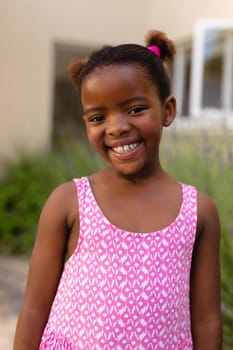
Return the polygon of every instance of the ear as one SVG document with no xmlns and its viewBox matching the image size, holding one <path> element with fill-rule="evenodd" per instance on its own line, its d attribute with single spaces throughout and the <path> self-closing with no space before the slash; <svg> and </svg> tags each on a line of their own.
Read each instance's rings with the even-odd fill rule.
<svg viewBox="0 0 233 350">
<path fill-rule="evenodd" d="M 164 108 L 163 126 L 166 127 L 167 127 L 172 124 L 176 116 L 176 100 L 174 96 L 170 95 L 170 96 L 166 98 L 163 108 Z"/>
</svg>

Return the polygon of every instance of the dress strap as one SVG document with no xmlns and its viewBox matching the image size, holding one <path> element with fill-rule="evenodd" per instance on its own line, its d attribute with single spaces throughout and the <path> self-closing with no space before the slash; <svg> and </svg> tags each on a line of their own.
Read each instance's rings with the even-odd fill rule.
<svg viewBox="0 0 233 350">
<path fill-rule="evenodd" d="M 185 218 L 185 222 L 187 223 L 191 230 L 192 234 L 190 238 L 192 238 L 194 243 L 194 241 L 196 236 L 197 222 L 197 189 L 193 186 L 184 184 L 180 184 L 182 185 L 183 195 L 183 210 L 182 214 L 183 214 Z"/>
<path fill-rule="evenodd" d="M 79 178 L 74 178 L 73 180 L 75 184 L 76 188 L 79 211 L 80 227 L 79 239 L 83 238 L 82 237 L 82 231 L 81 229 L 83 225 L 83 222 L 85 218 L 85 214 L 87 205 L 88 205 L 86 200 L 87 184 L 87 179 L 86 177 L 83 177 Z"/>
</svg>

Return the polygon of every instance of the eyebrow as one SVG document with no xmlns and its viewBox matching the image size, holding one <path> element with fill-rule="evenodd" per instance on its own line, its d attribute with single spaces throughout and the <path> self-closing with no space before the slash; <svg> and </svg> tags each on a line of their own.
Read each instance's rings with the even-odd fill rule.
<svg viewBox="0 0 233 350">
<path fill-rule="evenodd" d="M 134 96 L 132 97 L 122 101 L 117 105 L 120 106 L 120 107 L 132 102 L 137 101 L 144 102 L 144 103 L 148 101 L 146 97 L 140 96 Z"/>
<path fill-rule="evenodd" d="M 103 107 L 98 107 L 92 106 L 94 107 L 90 107 L 84 110 L 84 115 L 85 115 L 92 112 L 101 112 L 105 110 L 107 108 Z"/>
<path fill-rule="evenodd" d="M 119 107 L 123 107 L 123 106 L 133 102 L 136 101 L 140 102 L 144 102 L 144 103 L 148 101 L 146 97 L 140 96 L 135 96 L 130 98 L 129 98 L 118 103 L 117 106 Z M 107 108 L 103 106 L 94 106 L 92 107 L 87 108 L 84 110 L 84 114 L 87 114 L 93 112 L 103 112 Z"/>
</svg>

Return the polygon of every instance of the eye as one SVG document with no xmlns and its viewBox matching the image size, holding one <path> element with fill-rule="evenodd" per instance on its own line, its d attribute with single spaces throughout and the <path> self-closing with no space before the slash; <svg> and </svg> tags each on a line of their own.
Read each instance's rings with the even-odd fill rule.
<svg viewBox="0 0 233 350">
<path fill-rule="evenodd" d="M 102 122 L 104 119 L 104 115 L 95 115 L 88 118 L 89 123 L 90 122 L 97 122 L 95 123 Z"/>
<path fill-rule="evenodd" d="M 136 107 L 132 107 L 129 111 L 129 114 L 132 115 L 138 114 L 147 108 L 144 106 L 134 106 Z"/>
</svg>

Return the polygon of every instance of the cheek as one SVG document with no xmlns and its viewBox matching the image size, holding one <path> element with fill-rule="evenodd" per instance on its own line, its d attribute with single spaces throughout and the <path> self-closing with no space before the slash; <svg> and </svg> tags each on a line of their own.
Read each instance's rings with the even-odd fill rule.
<svg viewBox="0 0 233 350">
<path fill-rule="evenodd" d="M 91 129 L 86 126 L 86 130 L 87 136 L 88 139 L 91 144 L 95 143 L 95 135 L 92 131 Z"/>
<path fill-rule="evenodd" d="M 101 142 L 101 138 L 100 134 L 97 129 L 90 127 L 89 128 L 86 124 L 86 127 L 87 137 L 90 143 L 93 147 L 98 148 L 98 146 L 99 146 Z"/>
<path fill-rule="evenodd" d="M 159 144 L 161 138 L 162 132 L 162 127 L 161 123 L 155 122 L 151 122 L 141 127 L 141 132 L 143 137 L 149 145 L 150 144 L 154 146 Z"/>
<path fill-rule="evenodd" d="M 145 137 L 149 138 L 153 138 L 157 137 L 161 130 L 161 126 L 155 123 L 151 123 L 147 125 L 146 124 L 143 128 L 143 131 L 142 131 Z"/>
</svg>

